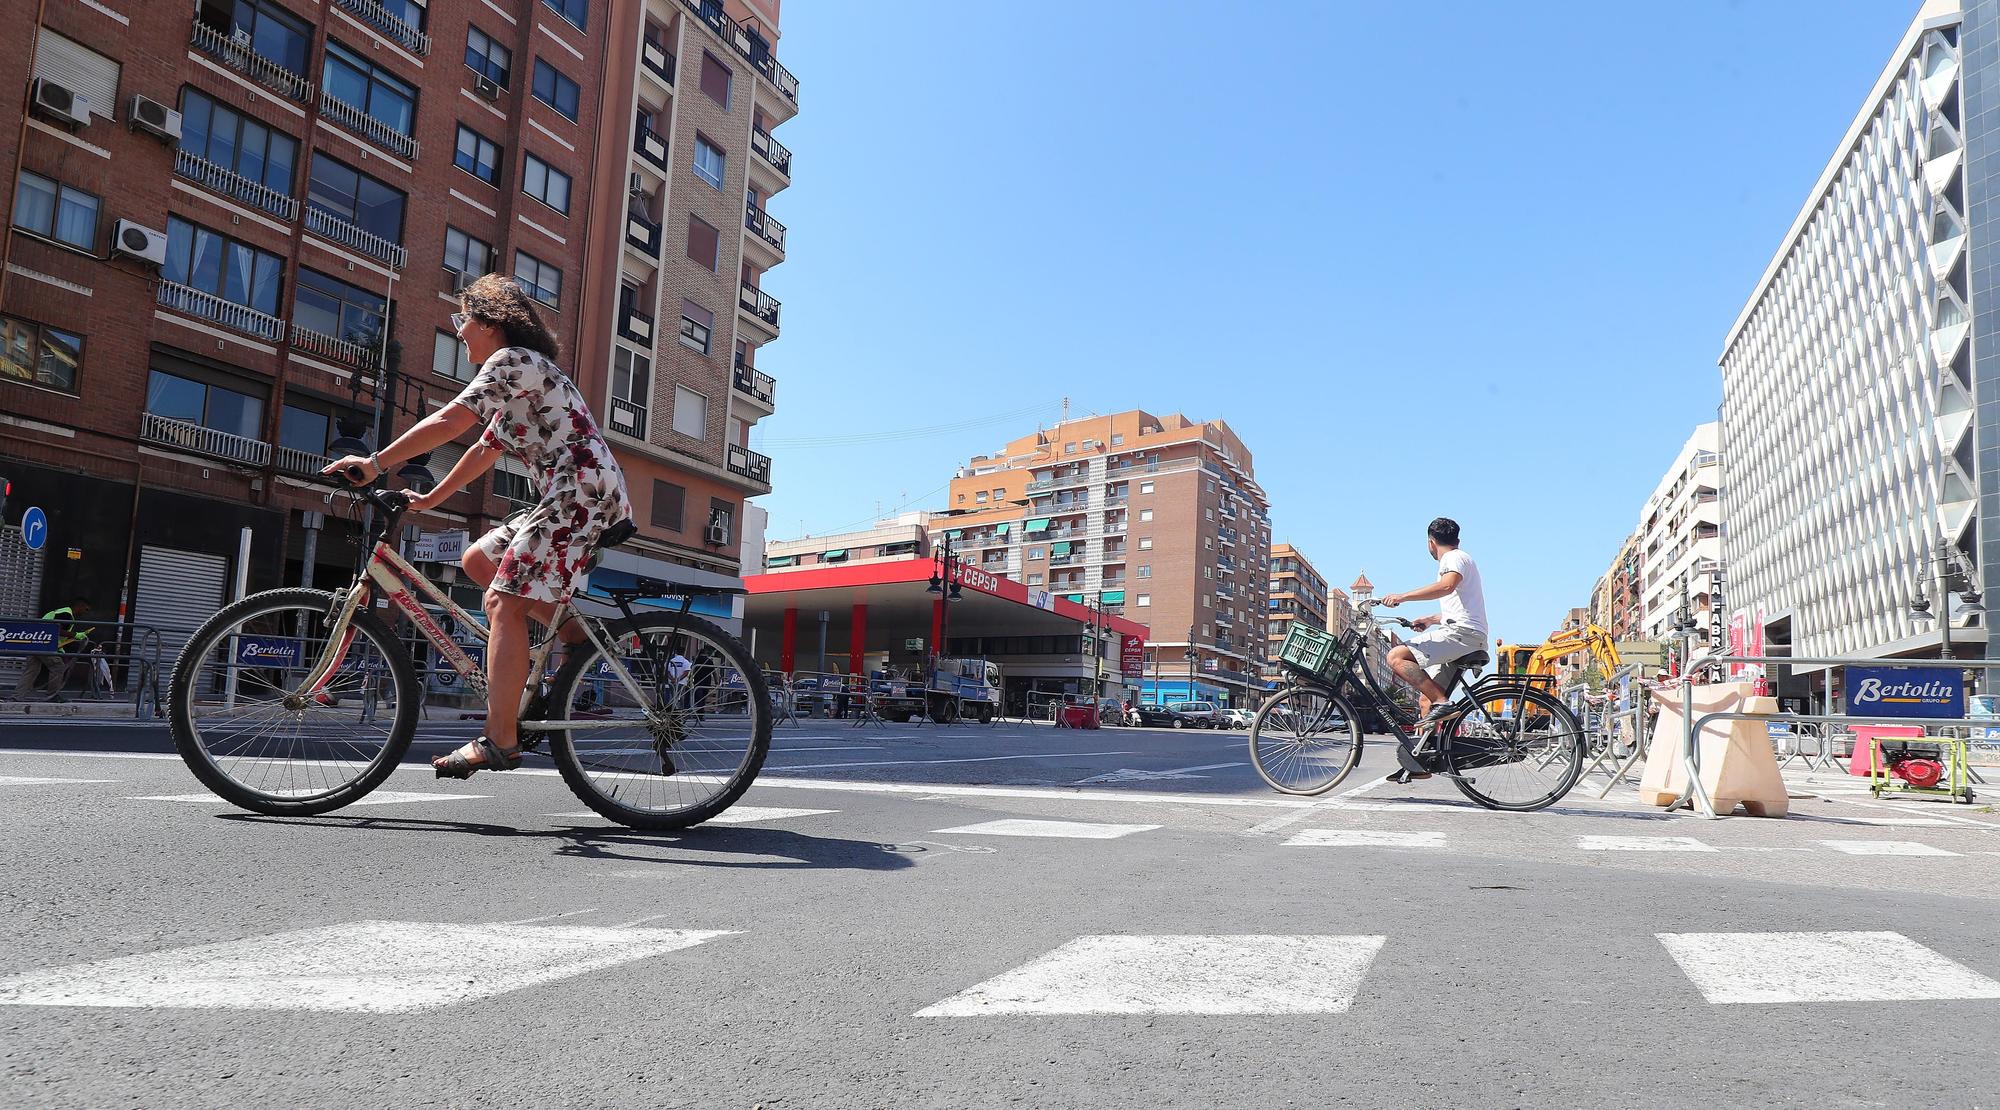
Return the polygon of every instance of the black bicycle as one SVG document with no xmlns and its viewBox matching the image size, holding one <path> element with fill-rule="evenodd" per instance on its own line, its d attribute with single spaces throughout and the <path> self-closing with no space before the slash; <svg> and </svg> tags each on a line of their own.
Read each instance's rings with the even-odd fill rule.
<svg viewBox="0 0 2000 1110">
<path fill-rule="evenodd" d="M 1321 795 L 1339 784 L 1358 763 L 1365 738 L 1358 709 L 1369 709 L 1390 725 L 1404 776 L 1441 774 L 1478 805 L 1497 810 L 1530 811 L 1554 804 L 1576 784 L 1588 759 L 1586 731 L 1551 689 L 1553 676 L 1499 675 L 1476 678 L 1490 658 L 1482 651 L 1446 665 L 1436 679 L 1452 700 L 1431 724 L 1413 735 L 1414 717 L 1391 700 L 1368 666 L 1367 649 L 1379 623 L 1415 628 L 1407 619 L 1374 617 L 1374 601 L 1362 603 L 1356 625 L 1337 638 L 1302 622 L 1292 622 L 1279 656 L 1293 681 L 1264 701 L 1252 723 L 1248 744 L 1257 773 L 1276 790 L 1295 795 Z"/>
</svg>

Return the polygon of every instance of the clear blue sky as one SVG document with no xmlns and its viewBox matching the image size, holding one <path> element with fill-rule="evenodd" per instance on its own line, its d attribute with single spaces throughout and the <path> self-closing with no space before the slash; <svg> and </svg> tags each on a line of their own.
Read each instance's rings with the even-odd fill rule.
<svg viewBox="0 0 2000 1110">
<path fill-rule="evenodd" d="M 1421 529 L 1432 515 L 1455 516 L 1483 572 L 1496 634 L 1538 639 L 1587 596 L 1693 425 L 1716 416 L 1721 340 L 1918 4 L 1913 0 L 1698 0 L 1643 9 L 1444 0 L 1410 20 L 1403 4 L 1306 2 L 1245 5 L 1117 0 L 1081 8 L 1008 4 L 862 4 L 807 0 L 786 5 L 780 56 L 802 81 L 802 113 L 777 134 L 795 153 L 793 186 L 771 203 L 790 230 L 788 260 L 765 283 L 784 303 L 784 336 L 759 359 L 779 380 L 779 409 L 751 441 L 776 459 L 772 537 L 852 528 L 902 504 L 936 508 L 953 466 L 1053 418 L 1064 395 L 1078 413 L 1145 409 L 1227 420 L 1246 441 L 1273 502 L 1275 538 L 1297 544 L 1337 586 L 1364 570 L 1385 591 L 1431 580 Z"/>
</svg>

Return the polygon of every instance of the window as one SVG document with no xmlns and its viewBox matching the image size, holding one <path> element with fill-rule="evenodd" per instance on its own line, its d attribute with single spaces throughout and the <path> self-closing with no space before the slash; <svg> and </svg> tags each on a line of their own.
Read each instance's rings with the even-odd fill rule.
<svg viewBox="0 0 2000 1110">
<path fill-rule="evenodd" d="M 1212 521 L 1214 520 L 1214 513 L 1212 508 L 1204 508 L 1205 519 Z"/>
<path fill-rule="evenodd" d="M 545 4 L 560 15 L 579 30 L 587 30 L 588 0 L 544 0 Z"/>
<path fill-rule="evenodd" d="M 382 295 L 301 266 L 298 271 L 292 321 L 295 326 L 373 350 L 379 346 L 387 304 Z"/>
<path fill-rule="evenodd" d="M 168 250 L 162 277 L 165 281 L 188 286 L 273 317 L 278 313 L 284 261 L 276 255 L 262 251 L 171 215 L 168 222 Z"/>
<path fill-rule="evenodd" d="M 465 62 L 466 66 L 503 88 L 509 85 L 511 65 L 511 51 L 493 39 L 475 25 L 468 28 Z"/>
<path fill-rule="evenodd" d="M 321 457 L 330 441 L 332 422 L 327 414 L 287 404 L 282 407 L 278 446 Z"/>
<path fill-rule="evenodd" d="M 718 230 L 696 216 L 690 215 L 687 230 L 686 257 L 703 265 L 712 272 L 718 267 L 719 235 Z"/>
<path fill-rule="evenodd" d="M 498 145 L 461 123 L 457 130 L 456 149 L 454 161 L 459 168 L 489 184 L 497 186 L 499 174 L 500 149 Z"/>
<path fill-rule="evenodd" d="M 1151 604 L 1150 594 L 1141 593 L 1136 596 L 1136 606 L 1141 607 L 1149 607 Z"/>
<path fill-rule="evenodd" d="M 726 110 L 730 107 L 732 72 L 711 53 L 703 51 L 699 86 L 705 94 Z"/>
<path fill-rule="evenodd" d="M 1152 567 L 1148 564 L 1141 564 L 1136 571 L 1136 577 L 1141 578 L 1150 578 L 1152 575 Z"/>
<path fill-rule="evenodd" d="M 322 88 L 331 97 L 368 116 L 394 133 L 408 137 L 412 134 L 416 110 L 417 90 L 356 52 L 329 38 L 322 70 Z"/>
<path fill-rule="evenodd" d="M 1030 573 L 1027 578 L 1027 585 L 1036 586 L 1043 584 L 1043 575 L 1039 573 Z"/>
<path fill-rule="evenodd" d="M 1140 494 L 1152 494 L 1154 491 L 1154 482 L 1150 481 L 1142 481 L 1139 490 Z"/>
<path fill-rule="evenodd" d="M 18 179 L 13 214 L 15 227 L 88 251 L 94 249 L 100 204 L 97 196 L 23 170 Z"/>
<path fill-rule="evenodd" d="M 524 251 L 517 250 L 514 276 L 533 298 L 553 308 L 558 307 L 562 281 L 562 273 L 560 269 L 533 256 Z"/>
<path fill-rule="evenodd" d="M 698 440 L 705 439 L 707 420 L 707 397 L 684 386 L 676 385 L 675 402 L 672 425 L 675 432 Z"/>
<path fill-rule="evenodd" d="M 1200 607 L 1209 607 L 1211 603 L 1208 595 L 1204 594 L 1200 595 L 1199 602 Z"/>
<path fill-rule="evenodd" d="M 1149 508 L 1139 510 L 1139 520 L 1142 522 L 1149 522 L 1153 520 L 1153 510 Z"/>
<path fill-rule="evenodd" d="M 1213 537 L 1204 536 L 1204 549 L 1214 549 Z"/>
<path fill-rule="evenodd" d="M 569 175 L 552 167 L 532 154 L 525 154 L 522 187 L 525 194 L 566 215 L 569 214 L 571 179 Z"/>
<path fill-rule="evenodd" d="M 275 131 L 192 88 L 184 88 L 181 102 L 182 134 L 178 149 L 287 197 L 292 196 L 298 142 L 289 135 Z"/>
<path fill-rule="evenodd" d="M 716 532 L 722 543 L 728 543 L 733 533 L 733 504 L 724 500 L 712 498 L 708 524 L 710 530 Z"/>
<path fill-rule="evenodd" d="M 1152 549 L 1153 542 L 1150 537 L 1138 539 L 1138 549 L 1143 551 Z"/>
<path fill-rule="evenodd" d="M 538 496 L 526 476 L 505 468 L 505 460 L 493 470 L 493 493 L 497 496 L 518 504 L 526 504 L 534 502 Z"/>
<path fill-rule="evenodd" d="M 1214 480 L 1210 479 L 1205 482 L 1205 492 L 1210 493 L 1215 492 L 1215 485 Z"/>
<path fill-rule="evenodd" d="M 491 272 L 494 253 L 491 245 L 458 229 L 447 226 L 443 264 L 445 270 L 469 280 Z"/>
<path fill-rule="evenodd" d="M 113 59 L 44 27 L 39 33 L 39 44 L 35 56 L 33 76 L 52 80 L 73 91 L 83 100 L 90 114 L 109 120 L 116 119 L 121 64 Z M 303 73 L 303 58 L 294 72 Z M 238 8 L 252 7 L 248 2 L 240 2 Z"/>
<path fill-rule="evenodd" d="M 199 425 L 229 434 L 254 439 L 260 436 L 264 400 L 260 397 L 153 369 L 150 374 L 146 412 Z"/>
<path fill-rule="evenodd" d="M 989 501 L 989 494 L 984 490 L 975 492 L 975 502 L 978 504 L 984 504 Z"/>
<path fill-rule="evenodd" d="M 78 334 L 10 317 L 0 317 L 0 378 L 75 393 L 84 339 Z"/>
<path fill-rule="evenodd" d="M 994 500 L 1004 500 L 1007 495 L 1007 491 L 1005 487 L 993 489 L 992 493 Z"/>
<path fill-rule="evenodd" d="M 1204 578 L 1213 580 L 1214 576 L 1214 567 L 1210 565 L 1203 566 Z"/>
<path fill-rule="evenodd" d="M 614 363 L 611 384 L 612 396 L 644 409 L 651 405 L 650 361 L 647 357 L 618 344 L 614 351 Z"/>
<path fill-rule="evenodd" d="M 727 162 L 724 153 L 701 134 L 697 132 L 693 167 L 696 175 L 721 190 Z"/>
<path fill-rule="evenodd" d="M 680 332 L 680 343 L 705 355 L 710 353 L 714 320 L 713 313 L 689 300 L 684 299 L 682 303 L 682 324 Z"/>
<path fill-rule="evenodd" d="M 653 493 L 650 518 L 653 526 L 677 532 L 683 531 L 685 488 L 656 478 L 653 483 Z"/>
<path fill-rule="evenodd" d="M 533 96 L 573 122 L 578 120 L 580 96 L 578 84 L 562 73 L 544 59 L 538 57 L 535 61 L 532 86 Z"/>
<path fill-rule="evenodd" d="M 1028 559 L 1039 560 L 1045 557 L 1045 548 L 1040 546 L 1036 546 L 1028 549 L 1025 557 Z"/>
<path fill-rule="evenodd" d="M 1124 440 L 1124 436 L 1120 433 L 1114 433 L 1110 438 L 1110 446 L 1119 446 L 1123 444 Z"/>
<path fill-rule="evenodd" d="M 440 330 L 435 333 L 432 370 L 442 376 L 462 381 L 470 381 L 474 371 L 467 352 L 461 340 L 454 334 Z"/>
<path fill-rule="evenodd" d="M 405 193 L 316 151 L 313 155 L 307 193 L 307 206 L 334 217 L 391 243 L 401 243 L 406 199 Z"/>
<path fill-rule="evenodd" d="M 1071 455 L 1076 453 L 1077 446 L 1074 442 L 1064 443 L 1064 451 L 1065 455 Z"/>
</svg>

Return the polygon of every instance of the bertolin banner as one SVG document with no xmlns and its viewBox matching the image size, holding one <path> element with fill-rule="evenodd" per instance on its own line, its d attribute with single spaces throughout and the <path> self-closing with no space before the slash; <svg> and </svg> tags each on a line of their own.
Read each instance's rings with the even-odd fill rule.
<svg viewBox="0 0 2000 1110">
<path fill-rule="evenodd" d="M 1845 670 L 1847 690 L 1846 711 L 1849 716 L 1930 718 L 1951 719 L 1965 716 L 1963 671 L 1957 668 L 1943 667 L 1900 668 L 1848 666 Z"/>
<path fill-rule="evenodd" d="M 53 653 L 58 650 L 59 630 L 57 623 L 32 620 L 0 620 L 0 653 Z"/>
</svg>

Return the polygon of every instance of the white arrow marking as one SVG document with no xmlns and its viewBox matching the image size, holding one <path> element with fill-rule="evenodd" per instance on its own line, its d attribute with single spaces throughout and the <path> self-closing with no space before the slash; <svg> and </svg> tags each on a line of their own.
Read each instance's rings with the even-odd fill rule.
<svg viewBox="0 0 2000 1110">
<path fill-rule="evenodd" d="M 1075 781 L 1074 785 L 1134 781 L 1148 781 L 1164 779 L 1187 779 L 1208 777 L 1194 772 L 1246 766 L 1244 762 L 1232 762 L 1155 771 L 1126 768 L 1110 773 Z"/>
</svg>

